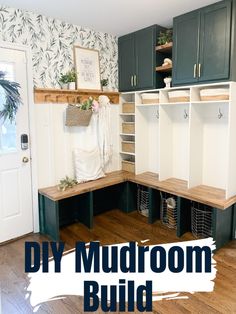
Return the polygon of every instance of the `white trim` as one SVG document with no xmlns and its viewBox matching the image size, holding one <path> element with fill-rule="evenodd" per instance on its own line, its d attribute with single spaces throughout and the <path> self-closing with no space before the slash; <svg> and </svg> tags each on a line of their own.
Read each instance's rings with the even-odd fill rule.
<svg viewBox="0 0 236 314">
<path fill-rule="evenodd" d="M 35 233 L 39 232 L 39 222 L 38 199 L 38 188 L 37 165 L 37 158 L 36 145 L 35 122 L 35 108 L 34 103 L 33 84 L 32 57 L 31 50 L 29 46 L 21 45 L 13 43 L 6 42 L 4 41 L 0 41 L 0 47 L 2 48 L 16 50 L 24 51 L 26 55 L 27 77 L 27 92 L 28 96 L 29 118 L 29 128 L 31 148 L 31 164 L 32 186 L 32 197 L 33 219 L 33 230 Z"/>
</svg>

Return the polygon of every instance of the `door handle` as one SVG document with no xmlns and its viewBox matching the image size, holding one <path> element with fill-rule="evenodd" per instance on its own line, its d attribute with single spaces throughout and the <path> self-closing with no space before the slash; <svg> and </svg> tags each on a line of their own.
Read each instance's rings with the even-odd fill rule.
<svg viewBox="0 0 236 314">
<path fill-rule="evenodd" d="M 24 163 L 28 163 L 29 162 L 29 158 L 27 157 L 23 157 L 22 162 Z"/>
<path fill-rule="evenodd" d="M 134 75 L 134 86 L 138 85 L 137 84 L 137 77 L 138 76 Z"/>
<path fill-rule="evenodd" d="M 131 85 L 133 88 L 134 84 L 134 78 L 132 74 L 131 79 Z"/>
<path fill-rule="evenodd" d="M 199 62 L 198 69 L 198 76 L 200 79 L 201 75 L 201 64 Z"/>
<path fill-rule="evenodd" d="M 197 76 L 197 72 L 196 74 L 197 70 L 197 64 L 194 64 L 194 78 L 198 77 Z"/>
</svg>

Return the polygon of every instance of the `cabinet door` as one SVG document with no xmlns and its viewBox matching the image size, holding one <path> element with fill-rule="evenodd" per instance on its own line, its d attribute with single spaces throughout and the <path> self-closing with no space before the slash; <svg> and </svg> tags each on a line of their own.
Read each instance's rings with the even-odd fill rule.
<svg viewBox="0 0 236 314">
<path fill-rule="evenodd" d="M 118 40 L 118 52 L 119 74 L 119 90 L 122 91 L 126 91 L 133 90 L 134 86 L 133 77 L 135 73 L 135 38 L 134 34 L 130 34 L 120 37 Z"/>
<path fill-rule="evenodd" d="M 182 15 L 178 17 L 174 18 L 173 29 L 173 85 L 177 85 L 193 83 L 198 81 L 197 72 L 198 55 L 199 37 L 200 11 L 198 10 L 193 12 Z"/>
<path fill-rule="evenodd" d="M 223 1 L 201 9 L 201 25 L 200 54 L 199 62 L 200 66 L 199 77 L 199 81 L 209 81 L 223 79 L 227 79 L 229 76 L 230 45 L 231 21 L 231 1 Z"/>
<path fill-rule="evenodd" d="M 157 37 L 156 39 L 156 25 L 149 27 L 136 32 L 135 35 L 135 46 L 136 62 L 135 85 L 135 89 L 139 89 L 156 88 L 156 83 L 155 79 L 156 77 L 156 54 L 155 49 Z"/>
</svg>

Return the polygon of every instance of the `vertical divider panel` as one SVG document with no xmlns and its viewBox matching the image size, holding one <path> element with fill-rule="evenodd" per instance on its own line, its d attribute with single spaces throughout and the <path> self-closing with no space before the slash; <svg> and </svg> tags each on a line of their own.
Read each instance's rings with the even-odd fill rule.
<svg viewBox="0 0 236 314">
<path fill-rule="evenodd" d="M 136 134 L 135 141 L 136 165 L 136 174 L 139 174 L 144 172 L 147 171 L 148 167 L 148 156 L 149 152 L 148 148 L 148 124 L 149 122 L 147 118 L 146 120 L 145 113 L 146 108 L 135 106 L 135 136 Z M 140 94 L 136 93 L 135 98 L 135 104 L 140 104 Z"/>
<path fill-rule="evenodd" d="M 194 104 L 190 103 L 190 123 L 189 146 L 189 173 L 188 188 L 192 188 L 195 186 L 202 184 L 202 174 L 203 160 L 202 156 L 203 144 L 203 127 L 201 119 L 198 113 L 197 108 Z"/>
<path fill-rule="evenodd" d="M 227 176 L 226 197 L 226 198 L 230 198 L 236 194 L 236 84 L 235 82 L 231 82 L 229 86 L 230 86 L 230 99 L 229 103 L 228 132 L 228 167 L 227 172 L 228 172 Z"/>
<path fill-rule="evenodd" d="M 173 147 L 172 138 L 172 123 L 171 119 L 165 109 L 165 105 L 160 105 L 159 108 L 159 160 L 160 164 L 159 175 L 159 179 L 160 181 L 165 180 L 171 177 L 172 175 L 172 151 Z"/>
</svg>

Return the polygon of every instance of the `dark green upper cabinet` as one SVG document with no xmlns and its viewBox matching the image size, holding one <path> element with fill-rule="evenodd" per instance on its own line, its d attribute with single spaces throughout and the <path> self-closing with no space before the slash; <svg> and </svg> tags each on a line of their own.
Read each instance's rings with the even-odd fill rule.
<svg viewBox="0 0 236 314">
<path fill-rule="evenodd" d="M 156 34 L 156 27 L 150 27 L 152 28 L 147 28 L 135 33 L 135 40 L 136 62 L 136 69 L 135 78 L 136 88 L 143 89 L 155 87 L 155 78 L 156 56 L 155 49 L 157 37 Z"/>
<path fill-rule="evenodd" d="M 134 35 L 130 34 L 118 39 L 119 51 L 119 87 L 120 90 L 130 90 L 134 89 L 133 77 L 132 77 L 135 71 L 135 40 Z"/>
<path fill-rule="evenodd" d="M 159 78 L 156 72 L 156 52 L 155 50 L 157 38 L 157 33 L 164 29 L 158 25 L 154 25 L 138 31 L 118 38 L 118 51 L 119 59 L 118 57 L 119 69 L 119 91 L 128 91 L 146 89 L 152 89 L 158 87 L 163 87 L 163 82 Z"/>
<path fill-rule="evenodd" d="M 173 75 L 173 82 L 177 84 L 193 83 L 198 81 L 197 70 L 198 57 L 199 37 L 199 32 L 200 12 L 193 12 L 180 16 L 174 19 L 173 38 L 174 36 L 173 47 L 174 45 L 173 54 L 173 62 L 174 66 Z"/>
<path fill-rule="evenodd" d="M 173 86 L 177 85 L 206 82 L 212 82 L 220 80 L 228 80 L 230 77 L 231 31 L 231 0 L 225 0 L 195 11 L 183 15 L 178 17 L 174 18 L 174 37 L 173 60 Z"/>
<path fill-rule="evenodd" d="M 230 49 L 231 29 L 231 2 L 226 1 L 224 2 L 217 3 L 209 7 L 202 9 L 201 14 L 201 35 L 200 46 L 199 69 L 199 80 L 204 81 L 216 80 L 229 78 Z"/>
</svg>

